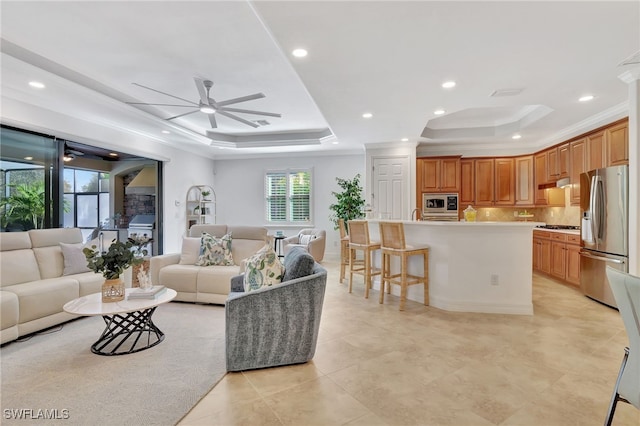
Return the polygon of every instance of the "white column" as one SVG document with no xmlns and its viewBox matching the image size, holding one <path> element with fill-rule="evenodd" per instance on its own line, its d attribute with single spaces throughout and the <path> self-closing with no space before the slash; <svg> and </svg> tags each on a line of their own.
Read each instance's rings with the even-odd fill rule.
<svg viewBox="0 0 640 426">
<path fill-rule="evenodd" d="M 640 275 L 640 197 L 639 193 L 640 189 L 640 112 L 640 68 L 636 68 L 625 72 L 618 77 L 629 85 L 629 199 L 629 272 L 634 275 Z"/>
</svg>

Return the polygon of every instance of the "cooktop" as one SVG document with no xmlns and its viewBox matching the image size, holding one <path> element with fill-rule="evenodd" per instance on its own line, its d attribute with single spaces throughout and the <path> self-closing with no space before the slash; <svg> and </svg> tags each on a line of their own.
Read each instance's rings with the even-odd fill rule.
<svg viewBox="0 0 640 426">
<path fill-rule="evenodd" d="M 547 225 L 541 225 L 536 227 L 539 228 L 550 229 L 563 230 L 579 230 L 580 228 L 579 226 L 563 225 L 555 225 L 545 224 Z"/>
</svg>

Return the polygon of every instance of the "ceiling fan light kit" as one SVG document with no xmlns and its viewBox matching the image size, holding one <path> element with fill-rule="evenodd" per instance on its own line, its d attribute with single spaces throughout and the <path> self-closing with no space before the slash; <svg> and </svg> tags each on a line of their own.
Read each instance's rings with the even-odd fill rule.
<svg viewBox="0 0 640 426">
<path fill-rule="evenodd" d="M 195 113 L 200 112 L 207 114 L 212 129 L 216 129 L 218 127 L 215 115 L 220 115 L 239 122 L 254 128 L 260 127 L 257 123 L 245 119 L 235 114 L 237 113 L 257 115 L 261 115 L 280 118 L 282 114 L 252 110 L 229 107 L 226 106 L 266 97 L 263 93 L 258 93 L 217 102 L 210 94 L 210 89 L 214 86 L 212 81 L 194 77 L 194 79 L 200 98 L 198 102 L 195 102 L 182 98 L 136 83 L 132 84 L 185 102 L 189 105 L 175 104 L 167 104 L 132 102 L 127 103 L 131 105 L 182 107 L 192 108 L 193 110 L 166 118 L 166 120 L 172 120 Z"/>
</svg>

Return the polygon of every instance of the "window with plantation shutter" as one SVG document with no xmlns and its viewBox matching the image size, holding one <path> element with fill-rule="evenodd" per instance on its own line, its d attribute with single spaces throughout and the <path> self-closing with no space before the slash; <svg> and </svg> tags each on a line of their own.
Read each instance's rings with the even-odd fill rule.
<svg viewBox="0 0 640 426">
<path fill-rule="evenodd" d="M 311 221 L 311 174 L 310 170 L 286 170 L 282 171 L 270 171 L 266 173 L 265 184 L 266 212 L 266 218 L 268 222 L 281 223 L 306 223 Z"/>
</svg>

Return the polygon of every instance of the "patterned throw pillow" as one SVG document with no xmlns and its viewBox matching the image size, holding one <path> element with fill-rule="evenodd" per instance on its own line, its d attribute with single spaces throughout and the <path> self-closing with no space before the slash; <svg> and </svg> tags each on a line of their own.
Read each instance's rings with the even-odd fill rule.
<svg viewBox="0 0 640 426">
<path fill-rule="evenodd" d="M 284 274 L 284 267 L 279 260 L 275 251 L 270 245 L 266 245 L 246 260 L 246 269 L 244 277 L 244 286 L 245 292 L 256 290 L 264 286 L 271 286 L 281 282 Z"/>
<path fill-rule="evenodd" d="M 209 266 L 213 265 L 226 266 L 234 265 L 231 248 L 232 242 L 232 235 L 229 233 L 220 238 L 214 236 L 205 232 L 201 237 L 201 252 L 196 263 L 197 266 Z"/>
</svg>

